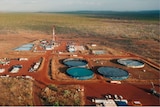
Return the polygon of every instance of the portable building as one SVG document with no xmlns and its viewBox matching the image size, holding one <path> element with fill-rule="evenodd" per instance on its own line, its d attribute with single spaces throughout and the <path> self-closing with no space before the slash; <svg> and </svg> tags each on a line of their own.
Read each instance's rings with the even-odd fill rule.
<svg viewBox="0 0 160 107">
<path fill-rule="evenodd" d="M 2 73 L 6 70 L 3 68 L 2 68 L 0 69 L 0 73 Z"/>
<path fill-rule="evenodd" d="M 92 54 L 96 54 L 99 55 L 107 53 L 105 51 L 105 50 L 92 50 Z"/>
<path fill-rule="evenodd" d="M 11 73 L 15 73 L 19 72 L 20 68 L 14 67 L 13 68 L 11 71 Z"/>
</svg>

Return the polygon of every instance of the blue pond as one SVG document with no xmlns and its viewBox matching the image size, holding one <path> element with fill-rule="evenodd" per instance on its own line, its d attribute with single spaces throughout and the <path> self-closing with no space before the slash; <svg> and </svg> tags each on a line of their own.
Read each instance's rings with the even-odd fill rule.
<svg viewBox="0 0 160 107">
<path fill-rule="evenodd" d="M 87 65 L 87 61 L 79 59 L 67 59 L 62 62 L 69 67 L 85 67 Z"/>
<path fill-rule="evenodd" d="M 122 101 L 115 101 L 115 103 L 119 106 L 128 106 L 128 104 L 126 102 Z"/>
<path fill-rule="evenodd" d="M 19 47 L 18 47 L 15 49 L 13 50 L 18 51 L 28 51 L 32 49 L 34 45 L 35 44 L 26 44 L 24 45 L 23 45 Z"/>
<path fill-rule="evenodd" d="M 100 67 L 99 69 L 98 67 L 98 72 L 107 78 L 109 78 L 113 80 L 123 80 L 128 78 L 129 74 L 128 72 L 122 69 L 113 67 Z"/>
<path fill-rule="evenodd" d="M 93 73 L 91 70 L 85 68 L 77 67 L 74 67 L 67 69 L 67 74 L 70 76 L 79 80 L 84 80 L 92 78 L 94 74 Z"/>
</svg>

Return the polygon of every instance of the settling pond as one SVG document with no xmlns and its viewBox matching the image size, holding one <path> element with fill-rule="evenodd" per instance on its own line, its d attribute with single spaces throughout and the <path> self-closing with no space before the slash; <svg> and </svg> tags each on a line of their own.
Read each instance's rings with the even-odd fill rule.
<svg viewBox="0 0 160 107">
<path fill-rule="evenodd" d="M 31 44 L 25 44 L 21 46 L 14 49 L 16 51 L 28 51 L 32 49 L 34 45 L 35 44 L 29 43 Z"/>
</svg>

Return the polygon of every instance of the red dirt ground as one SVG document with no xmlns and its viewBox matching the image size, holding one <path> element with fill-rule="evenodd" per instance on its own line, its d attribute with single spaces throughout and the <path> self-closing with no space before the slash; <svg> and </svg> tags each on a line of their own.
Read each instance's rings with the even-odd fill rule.
<svg viewBox="0 0 160 107">
<path fill-rule="evenodd" d="M 149 81 L 153 80 L 156 85 L 156 90 L 160 92 L 159 89 L 159 67 L 157 64 L 152 63 L 152 61 L 148 61 L 147 59 L 143 59 L 140 57 L 133 54 L 128 53 L 124 55 L 115 56 L 109 55 L 100 55 L 102 56 L 94 55 L 83 55 L 79 54 L 79 57 L 83 57 L 89 61 L 89 67 L 95 66 L 91 64 L 91 59 L 99 59 L 97 58 L 103 59 L 107 59 L 128 58 L 134 58 L 141 59 L 147 64 L 146 68 L 144 69 L 149 69 L 149 72 L 152 72 L 154 76 L 155 75 L 156 79 L 151 78 L 151 80 L 149 79 L 144 79 L 132 78 L 132 79 L 131 83 L 129 80 L 123 81 L 122 80 L 122 84 L 113 84 L 107 83 L 105 78 L 104 78 L 98 74 L 95 74 L 96 77 L 100 77 L 100 79 L 93 80 L 86 80 L 86 81 L 71 79 L 64 81 L 66 80 L 62 80 L 56 79 L 52 80 L 48 74 L 49 68 L 49 62 L 51 58 L 56 61 L 64 56 L 67 57 L 71 57 L 67 55 L 58 55 L 57 52 L 60 51 L 66 51 L 66 42 L 60 42 L 62 43 L 59 47 L 54 49 L 52 53 L 52 51 L 48 51 L 45 53 L 22 52 L 12 52 L 13 55 L 11 55 L 12 57 L 16 55 L 17 55 L 17 57 L 21 56 L 25 56 L 29 57 L 29 61 L 23 61 L 11 60 L 11 64 L 8 66 L 9 65 L 4 66 L 0 65 L 0 68 L 4 67 L 6 70 L 5 72 L 0 74 L 1 75 L 19 76 L 26 75 L 32 76 L 35 80 L 34 85 L 34 104 L 37 105 L 42 105 L 39 96 L 40 90 L 50 84 L 54 84 L 61 85 L 63 84 L 68 85 L 80 85 L 84 86 L 85 94 L 85 105 L 96 105 L 90 101 L 93 98 L 104 98 L 104 95 L 109 94 L 114 94 L 121 95 L 126 99 L 130 102 L 129 103 L 134 100 L 140 100 L 143 105 L 150 106 L 150 105 L 154 106 L 158 106 L 160 105 L 159 98 L 147 92 L 152 87 Z M 43 59 L 42 64 L 37 72 L 28 72 L 29 69 L 34 62 L 38 61 L 42 56 Z M 17 64 L 21 64 L 24 66 L 23 67 L 19 72 L 15 74 L 10 74 L 9 70 L 12 66 Z M 131 70 L 129 69 L 131 68 L 125 68 L 131 71 L 128 71 L 132 74 L 133 69 Z M 115 64 L 111 62 L 107 64 L 113 64 L 114 66 L 118 66 Z M 61 63 L 57 63 L 51 66 L 53 66 L 53 67 Z M 154 65 L 157 69 L 153 68 Z M 152 66 L 150 65 L 149 65 L 151 62 Z M 142 82 L 140 83 L 136 84 L 138 83 L 136 82 Z M 53 71 L 51 72 L 55 72 L 57 71 Z M 123 68 L 125 67 L 120 66 Z"/>
</svg>

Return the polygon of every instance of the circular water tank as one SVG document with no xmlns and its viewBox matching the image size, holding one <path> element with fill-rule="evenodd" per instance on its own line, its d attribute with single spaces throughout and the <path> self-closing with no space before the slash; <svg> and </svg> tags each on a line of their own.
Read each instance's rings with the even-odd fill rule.
<svg viewBox="0 0 160 107">
<path fill-rule="evenodd" d="M 66 66 L 71 67 L 86 67 L 88 63 L 86 60 L 75 58 L 71 58 L 63 60 L 63 62 Z"/>
<path fill-rule="evenodd" d="M 80 67 L 73 67 L 68 69 L 67 70 L 67 74 L 73 78 L 80 80 L 86 80 L 92 78 L 94 75 L 92 71 L 88 69 Z"/>
<path fill-rule="evenodd" d="M 129 73 L 126 71 L 122 69 L 114 67 L 109 67 L 105 66 L 107 67 L 102 67 L 98 68 L 98 72 L 102 75 L 107 78 L 110 78 L 112 80 L 123 80 L 128 78 L 129 77 Z"/>
<path fill-rule="evenodd" d="M 134 59 L 118 59 L 117 62 L 122 65 L 133 68 L 140 68 L 144 67 L 144 63 L 142 61 Z"/>
</svg>

